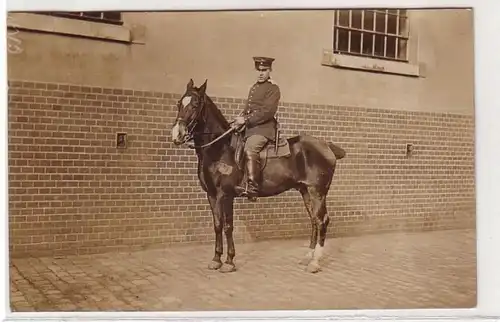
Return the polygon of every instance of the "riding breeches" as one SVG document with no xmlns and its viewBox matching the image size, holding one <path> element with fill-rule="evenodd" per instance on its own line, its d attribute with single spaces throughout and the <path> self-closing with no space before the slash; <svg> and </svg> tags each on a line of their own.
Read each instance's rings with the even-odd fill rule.
<svg viewBox="0 0 500 322">
<path fill-rule="evenodd" d="M 268 140 L 266 137 L 261 135 L 256 134 L 248 137 L 246 140 L 244 148 L 245 154 L 250 158 L 254 159 L 258 159 L 259 155 L 261 151 L 264 147 L 267 144 Z"/>
</svg>

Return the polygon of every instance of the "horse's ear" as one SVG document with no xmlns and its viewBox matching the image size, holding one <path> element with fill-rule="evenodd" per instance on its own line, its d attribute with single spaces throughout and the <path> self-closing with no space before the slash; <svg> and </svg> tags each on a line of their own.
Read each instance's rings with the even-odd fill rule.
<svg viewBox="0 0 500 322">
<path fill-rule="evenodd" d="M 204 83 L 202 84 L 200 88 L 200 92 L 201 94 L 205 94 L 208 80 L 206 79 Z"/>
<path fill-rule="evenodd" d="M 191 90 L 193 88 L 194 84 L 193 80 L 191 78 L 187 85 L 187 90 Z"/>
</svg>

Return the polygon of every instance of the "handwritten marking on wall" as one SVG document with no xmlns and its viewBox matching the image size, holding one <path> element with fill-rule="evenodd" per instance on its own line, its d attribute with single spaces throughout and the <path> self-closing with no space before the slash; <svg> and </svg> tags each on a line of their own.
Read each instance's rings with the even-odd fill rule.
<svg viewBox="0 0 500 322">
<path fill-rule="evenodd" d="M 19 27 L 12 16 L 8 15 L 7 20 L 8 29 L 7 32 L 7 48 L 8 54 L 19 54 L 23 52 L 22 44 L 22 40 L 17 36 L 19 33 Z"/>
</svg>

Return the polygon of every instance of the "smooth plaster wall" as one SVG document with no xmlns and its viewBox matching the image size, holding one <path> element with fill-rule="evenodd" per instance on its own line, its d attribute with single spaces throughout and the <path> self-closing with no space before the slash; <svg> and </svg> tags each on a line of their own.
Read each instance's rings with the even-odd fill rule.
<svg viewBox="0 0 500 322">
<path fill-rule="evenodd" d="M 367 107 L 401 110 L 473 114 L 474 66 L 472 11 L 460 9 L 450 10 L 439 9 L 410 12 L 412 36 L 417 37 L 418 49 L 411 55 L 419 59 L 425 76 L 419 78 L 340 69 L 321 65 L 322 51 L 332 47 L 333 11 L 292 11 L 240 12 L 124 13 L 125 27 L 131 28 L 136 44 L 124 44 L 52 34 L 21 31 L 18 35 L 22 42 L 23 53 L 9 56 L 8 65 L 9 79 L 54 82 L 181 93 L 190 77 L 199 85 L 205 78 L 209 80 L 208 94 L 214 96 L 245 98 L 248 90 L 255 78 L 252 59 L 253 55 L 268 55 L 276 58 L 273 76 L 282 89 L 282 101 L 289 102 Z"/>
</svg>

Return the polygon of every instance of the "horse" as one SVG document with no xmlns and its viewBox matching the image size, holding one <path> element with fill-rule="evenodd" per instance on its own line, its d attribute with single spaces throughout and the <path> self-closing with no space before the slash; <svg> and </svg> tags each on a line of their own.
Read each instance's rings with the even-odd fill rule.
<svg viewBox="0 0 500 322">
<path fill-rule="evenodd" d="M 206 194 L 212 212 L 215 237 L 215 254 L 207 268 L 213 270 L 218 270 L 224 273 L 233 272 L 237 269 L 234 260 L 236 254 L 233 236 L 233 209 L 234 199 L 242 196 L 236 188 L 245 178 L 245 172 L 238 163 L 238 149 L 234 143 L 234 137 L 241 134 L 223 115 L 211 98 L 206 93 L 208 79 L 199 87 L 195 87 L 192 79 L 190 79 L 183 94 L 177 102 L 177 115 L 171 129 L 172 140 L 176 147 L 187 143 L 196 153 L 198 161 L 197 174 L 201 187 Z M 278 195 L 286 191 L 294 189 L 301 193 L 312 228 L 308 252 L 299 263 L 306 266 L 306 272 L 316 273 L 321 270 L 320 261 L 323 254 L 327 230 L 330 220 L 327 213 L 326 199 L 334 174 L 337 160 L 344 158 L 346 151 L 330 142 L 326 142 L 309 135 L 297 135 L 292 137 L 280 140 L 280 144 L 271 141 L 261 152 L 261 180 L 258 197 L 263 198 Z M 221 258 L 223 251 L 223 231 L 227 241 L 227 257 L 223 264 Z"/>
</svg>

